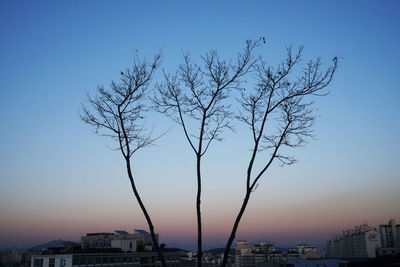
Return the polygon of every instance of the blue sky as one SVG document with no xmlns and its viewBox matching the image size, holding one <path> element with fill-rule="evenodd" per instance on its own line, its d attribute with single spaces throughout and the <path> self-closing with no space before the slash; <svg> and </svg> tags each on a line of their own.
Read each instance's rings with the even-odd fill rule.
<svg viewBox="0 0 400 267">
<path fill-rule="evenodd" d="M 332 233 L 365 222 L 375 226 L 393 217 L 400 221 L 400 168 L 397 162 L 399 146 L 399 100 L 398 69 L 400 40 L 399 1 L 387 1 L 172 1 L 2 1 L 0 5 L 0 111 L 1 129 L 0 147 L 0 246 L 27 245 L 58 238 L 78 240 L 80 235 L 92 231 L 111 231 L 118 228 L 147 228 L 130 190 L 121 156 L 106 147 L 112 145 L 111 141 L 95 135 L 79 118 L 79 110 L 86 93 L 93 93 L 98 85 L 106 85 L 131 63 L 137 48 L 139 55 L 150 57 L 161 48 L 163 52 L 163 68 L 170 72 L 180 63 L 182 52 L 190 51 L 195 59 L 210 49 L 218 49 L 223 56 L 232 57 L 244 46 L 245 40 L 267 36 L 267 45 L 256 52 L 276 64 L 284 55 L 285 45 L 304 46 L 304 59 L 319 57 L 328 63 L 334 55 L 343 58 L 336 76 L 329 88 L 332 93 L 317 100 L 318 119 L 315 131 L 318 138 L 304 148 L 292 152 L 300 162 L 293 166 L 282 168 L 275 166 L 265 177 L 251 200 L 238 234 L 239 238 L 253 240 L 271 238 L 282 244 L 292 244 L 298 242 L 322 243 Z M 179 128 L 175 126 L 157 145 L 140 152 L 134 160 L 139 186 L 163 241 L 190 246 L 195 243 L 195 172 L 194 158 Z M 204 161 L 204 210 L 205 244 L 209 247 L 223 244 L 243 196 L 244 175 L 250 146 L 249 132 L 238 123 L 236 133 L 226 133 L 224 142 L 214 144 Z M 173 123 L 158 114 L 149 114 L 148 123 L 158 132 L 168 129 Z"/>
</svg>

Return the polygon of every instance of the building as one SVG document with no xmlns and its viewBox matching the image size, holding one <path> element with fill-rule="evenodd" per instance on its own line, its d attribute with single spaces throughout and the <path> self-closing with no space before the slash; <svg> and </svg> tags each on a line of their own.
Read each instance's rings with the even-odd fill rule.
<svg viewBox="0 0 400 267">
<path fill-rule="evenodd" d="M 344 267 L 348 266 L 349 262 L 350 261 L 335 259 L 316 259 L 312 260 L 300 259 L 291 259 L 289 260 L 288 260 L 285 266 L 290 267 L 340 267 Z"/>
<path fill-rule="evenodd" d="M 113 233 L 89 233 L 85 236 L 81 236 L 81 247 L 84 249 L 99 249 L 118 248 L 125 252 L 151 251 L 153 243 L 150 233 L 142 230 L 135 229 L 133 234 L 129 233 L 125 231 L 118 230 Z M 159 237 L 157 233 L 156 235 L 157 243 Z"/>
<path fill-rule="evenodd" d="M 282 251 L 275 251 L 277 250 L 270 252 L 268 256 L 268 261 L 270 262 L 274 262 L 279 263 L 283 262 L 283 255 Z"/>
<path fill-rule="evenodd" d="M 399 248 L 400 246 L 400 225 L 396 225 L 395 221 L 394 219 L 390 219 L 387 225 L 380 225 L 379 228 L 381 243 L 382 247 L 385 248 Z"/>
<path fill-rule="evenodd" d="M 255 267 L 268 266 L 274 266 L 273 262 L 274 263 L 280 263 L 283 261 L 282 252 L 276 251 L 274 246 L 270 244 L 266 244 L 265 242 L 255 245 L 249 246 L 245 240 L 238 240 L 235 250 L 235 266 L 239 267 L 243 266 L 250 267 L 257 266 Z"/>
<path fill-rule="evenodd" d="M 300 257 L 300 256 L 299 252 L 297 248 L 289 248 L 287 252 L 287 259 L 299 259 Z"/>
<path fill-rule="evenodd" d="M 237 243 L 235 250 L 235 266 L 240 267 L 256 267 L 255 256 L 251 251 L 251 249 L 248 245 L 246 240 L 238 240 Z"/>
<path fill-rule="evenodd" d="M 32 252 L 28 251 L 24 251 L 6 250 L 0 250 L 0 266 L 5 266 L 3 267 L 12 266 L 20 266 L 18 267 L 30 266 L 30 260 Z"/>
<path fill-rule="evenodd" d="M 82 236 L 81 239 L 81 247 L 84 249 L 90 248 L 101 249 L 111 248 L 111 241 L 116 237 L 114 233 L 108 233 L 105 232 L 101 233 L 87 233 L 86 236 Z"/>
<path fill-rule="evenodd" d="M 131 234 L 125 231 L 116 231 L 116 236 L 111 242 L 111 248 L 120 248 L 124 252 L 150 251 L 152 251 L 153 244 L 151 234 L 143 230 L 139 230 L 135 229 L 135 233 Z M 158 234 L 156 234 L 157 243 L 158 241 Z"/>
<path fill-rule="evenodd" d="M 400 248 L 380 248 L 378 249 L 377 250 L 377 255 L 378 257 L 383 256 L 387 256 L 392 255 L 390 256 L 396 255 L 400 255 Z"/>
<path fill-rule="evenodd" d="M 342 240 L 341 239 L 342 250 L 340 253 L 344 258 L 348 258 L 352 257 L 352 254 L 354 250 L 353 243 L 353 239 L 355 232 L 354 230 L 350 229 L 343 231 Z"/>
<path fill-rule="evenodd" d="M 293 258 L 311 259 L 314 258 L 321 258 L 321 254 L 320 254 L 315 246 L 310 246 L 304 243 L 303 244 L 299 244 L 294 248 L 289 249 L 287 255 L 288 259 Z"/>
<path fill-rule="evenodd" d="M 152 267 L 161 266 L 158 256 L 156 252 L 137 252 L 133 253 L 101 253 L 81 254 L 37 255 L 32 256 L 30 267 L 77 267 L 88 266 L 95 267 L 99 266 L 128 267 L 132 266 L 143 267 Z M 180 266 L 180 260 L 184 253 L 182 252 L 163 252 L 168 265 L 172 267 Z"/>
<path fill-rule="evenodd" d="M 269 254 L 276 251 L 275 246 L 271 244 L 267 244 L 266 242 L 261 242 L 260 244 L 256 244 L 251 246 L 252 251 L 258 254 L 264 254 L 266 257 L 266 261 L 269 261 Z M 261 256 L 258 257 L 261 258 Z"/>
<path fill-rule="evenodd" d="M 332 237 L 327 243 L 327 257 L 332 258 L 372 258 L 376 257 L 376 253 L 377 249 L 381 247 L 381 242 L 379 232 L 373 227 L 368 226 L 367 223 L 359 226 L 355 226 L 354 230 L 345 230 L 341 235 L 337 234 Z"/>
</svg>

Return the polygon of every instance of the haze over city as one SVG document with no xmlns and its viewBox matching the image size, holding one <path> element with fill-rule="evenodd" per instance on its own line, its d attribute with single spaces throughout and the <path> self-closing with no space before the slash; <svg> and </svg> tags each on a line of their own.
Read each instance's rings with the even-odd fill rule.
<svg viewBox="0 0 400 267">
<path fill-rule="evenodd" d="M 0 6 L 0 97 L 3 103 L 0 107 L 1 134 L 0 143 L 0 247 L 26 247 L 56 239 L 76 241 L 88 232 L 111 232 L 118 230 L 149 229 L 132 192 L 121 153 L 111 150 L 114 145 L 111 140 L 97 135 L 82 122 L 78 114 L 87 93 L 94 94 L 98 85 L 108 86 L 112 79 L 118 79 L 120 71 L 130 66 L 135 55 L 150 58 L 160 50 L 162 54 L 162 64 L 151 85 L 160 81 L 163 69 L 171 73 L 181 61 L 183 52 L 190 52 L 195 60 L 212 48 L 218 50 L 223 56 L 233 59 L 249 39 L 256 40 L 265 35 L 267 41 L 254 52 L 276 65 L 285 57 L 285 46 L 304 46 L 304 61 L 320 56 L 326 67 L 336 55 L 341 60 L 327 96 L 315 99 L 317 120 L 314 129 L 316 140 L 310 140 L 307 146 L 289 151 L 299 162 L 282 168 L 276 162 L 261 180 L 249 203 L 236 237 L 252 241 L 268 240 L 280 246 L 287 246 L 302 242 L 320 246 L 333 234 L 365 222 L 373 226 L 385 223 L 391 218 L 400 219 L 400 167 L 398 162 L 400 119 L 398 72 L 400 37 L 399 19 L 400 3 L 396 1 L 320 1 L 256 1 L 252 2 L 226 1 L 171 2 L 119 1 L 111 5 L 105 1 L 81 1 L 63 2 L 41 1 L 1 1 Z M 146 124 L 156 136 L 168 131 L 151 146 L 138 152 L 132 160 L 138 188 L 151 216 L 161 242 L 184 248 L 196 248 L 195 179 L 195 159 L 181 129 L 163 116 L 150 110 Z M 203 162 L 203 188 L 202 203 L 204 248 L 224 247 L 244 195 L 245 174 L 251 147 L 251 134 L 245 125 L 235 123 L 236 132 L 225 131 L 222 142 L 214 143 Z"/>
</svg>

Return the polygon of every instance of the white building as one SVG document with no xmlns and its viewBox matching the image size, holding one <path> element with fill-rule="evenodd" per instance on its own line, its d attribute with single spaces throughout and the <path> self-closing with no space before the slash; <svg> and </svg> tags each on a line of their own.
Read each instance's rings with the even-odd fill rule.
<svg viewBox="0 0 400 267">
<path fill-rule="evenodd" d="M 143 230 L 139 230 L 135 229 L 135 233 L 131 234 L 125 231 L 116 231 L 116 237 L 111 242 L 111 248 L 120 248 L 124 252 L 137 252 L 140 246 L 142 251 L 151 251 L 153 244 L 152 239 L 150 233 Z M 158 234 L 156 234 L 157 243 L 158 241 Z"/>
<path fill-rule="evenodd" d="M 352 230 L 345 230 L 342 235 L 337 234 L 333 236 L 331 240 L 328 241 L 327 246 L 327 256 L 331 258 L 364 258 L 368 257 L 371 258 L 376 257 L 376 250 L 381 247 L 381 242 L 379 232 L 373 227 L 368 226 L 367 224 L 362 224 L 364 225 L 357 226 Z"/>
<path fill-rule="evenodd" d="M 119 248 L 124 252 L 137 252 L 137 251 L 139 240 L 125 239 L 116 239 L 111 241 L 111 247 L 114 248 Z"/>
<path fill-rule="evenodd" d="M 354 238 L 355 242 L 353 244 L 353 250 L 356 257 L 367 257 L 372 258 L 376 257 L 376 249 L 381 247 L 381 243 L 379 233 L 376 229 L 365 224 L 355 228 Z"/>
</svg>

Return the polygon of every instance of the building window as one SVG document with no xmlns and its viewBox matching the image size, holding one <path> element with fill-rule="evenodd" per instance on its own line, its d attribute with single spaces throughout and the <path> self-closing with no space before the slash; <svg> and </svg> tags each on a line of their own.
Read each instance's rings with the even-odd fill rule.
<svg viewBox="0 0 400 267">
<path fill-rule="evenodd" d="M 85 257 L 81 257 L 79 262 L 81 266 L 82 265 L 86 265 L 87 263 L 87 258 Z"/>
<path fill-rule="evenodd" d="M 49 258 L 49 267 L 55 267 L 55 258 Z"/>
<path fill-rule="evenodd" d="M 93 257 L 89 257 L 88 260 L 88 264 L 89 264 L 93 265 L 95 262 L 95 258 Z"/>
<path fill-rule="evenodd" d="M 146 256 L 140 258 L 140 264 L 150 264 L 150 258 L 148 257 L 144 257 Z"/>
<path fill-rule="evenodd" d="M 34 259 L 34 267 L 43 267 L 43 259 Z"/>
<path fill-rule="evenodd" d="M 130 249 L 132 249 L 132 242 L 129 243 Z"/>
<path fill-rule="evenodd" d="M 108 257 L 103 257 L 103 261 L 102 259 L 103 264 L 107 264 L 109 261 L 108 262 Z"/>
</svg>

